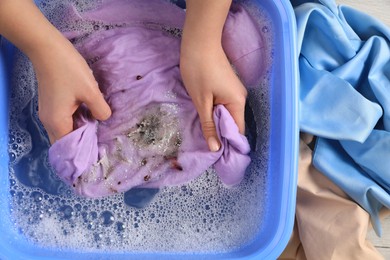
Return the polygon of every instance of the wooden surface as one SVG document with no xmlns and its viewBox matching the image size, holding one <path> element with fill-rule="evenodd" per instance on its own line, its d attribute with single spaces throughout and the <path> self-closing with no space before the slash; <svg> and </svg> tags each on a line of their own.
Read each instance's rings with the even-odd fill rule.
<svg viewBox="0 0 390 260">
<path fill-rule="evenodd" d="M 380 20 L 388 26 L 390 27 L 390 0 L 335 0 L 339 4 L 346 5 L 354 7 L 356 9 L 360 10 L 373 16 Z M 385 259 L 390 260 L 390 217 L 386 217 L 382 222 L 383 228 L 383 233 L 381 238 L 378 238 L 373 230 L 369 231 L 368 235 L 368 239 L 375 245 L 379 252 L 381 252 Z"/>
<path fill-rule="evenodd" d="M 389 216 L 382 221 L 382 225 L 383 231 L 382 237 L 378 237 L 373 230 L 370 230 L 367 237 L 384 257 L 385 259 L 390 260 L 390 216 Z"/>
<path fill-rule="evenodd" d="M 389 26 L 390 26 L 390 0 L 336 0 L 337 4 L 347 5 L 355 8 L 373 16 L 377 18 Z"/>
</svg>

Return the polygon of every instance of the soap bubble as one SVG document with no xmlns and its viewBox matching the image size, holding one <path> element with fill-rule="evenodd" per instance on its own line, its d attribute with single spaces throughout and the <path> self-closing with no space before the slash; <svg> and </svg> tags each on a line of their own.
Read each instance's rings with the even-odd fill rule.
<svg viewBox="0 0 390 260">
<path fill-rule="evenodd" d="M 112 212 L 108 211 L 103 211 L 100 215 L 100 217 L 101 221 L 104 226 L 109 226 L 113 224 L 115 220 L 115 218 Z"/>
</svg>

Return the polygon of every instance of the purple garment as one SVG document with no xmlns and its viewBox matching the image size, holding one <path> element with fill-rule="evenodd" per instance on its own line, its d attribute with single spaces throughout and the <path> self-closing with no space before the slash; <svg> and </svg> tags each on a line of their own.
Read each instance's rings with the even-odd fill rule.
<svg viewBox="0 0 390 260">
<path fill-rule="evenodd" d="M 214 110 L 214 118 L 222 145 L 218 152 L 210 152 L 202 134 L 199 118 L 192 102 L 183 85 L 179 69 L 179 58 L 180 36 L 186 12 L 166 1 L 139 1 L 105 0 L 99 8 L 79 14 L 72 6 L 67 16 L 70 22 L 90 21 L 95 23 L 96 30 L 93 34 L 76 31 L 69 31 L 64 33 L 74 41 L 75 45 L 90 65 L 102 91 L 113 112 L 111 118 L 103 122 L 99 122 L 92 118 L 88 110 L 81 106 L 75 118 L 75 130 L 54 143 L 49 151 L 49 160 L 60 178 L 74 187 L 76 193 L 90 197 L 99 197 L 126 191 L 134 187 L 147 187 L 154 188 L 184 184 L 199 176 L 212 165 L 223 183 L 229 186 L 236 185 L 241 181 L 250 162 L 248 154 L 250 149 L 247 139 L 240 134 L 234 121 L 223 105 L 217 105 Z M 243 82 L 254 84 L 258 81 L 264 70 L 262 58 L 265 52 L 262 38 L 249 14 L 240 6 L 235 6 L 229 17 L 224 30 L 223 44 L 229 58 L 236 67 L 238 73 L 244 72 Z M 241 28 L 246 28 L 243 33 Z"/>
</svg>

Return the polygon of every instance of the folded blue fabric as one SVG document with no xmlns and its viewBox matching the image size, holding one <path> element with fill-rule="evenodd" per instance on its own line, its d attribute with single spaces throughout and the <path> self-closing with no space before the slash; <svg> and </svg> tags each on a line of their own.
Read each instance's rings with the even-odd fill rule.
<svg viewBox="0 0 390 260">
<path fill-rule="evenodd" d="M 333 0 L 309 1 L 293 1 L 297 22 L 298 43 L 300 54 L 299 60 L 300 74 L 300 124 L 301 130 L 318 136 L 313 159 L 313 164 L 366 210 L 371 214 L 372 223 L 378 235 L 382 234 L 378 213 L 383 206 L 390 208 L 390 29 L 377 20 L 363 13 L 346 6 L 337 6 Z"/>
</svg>

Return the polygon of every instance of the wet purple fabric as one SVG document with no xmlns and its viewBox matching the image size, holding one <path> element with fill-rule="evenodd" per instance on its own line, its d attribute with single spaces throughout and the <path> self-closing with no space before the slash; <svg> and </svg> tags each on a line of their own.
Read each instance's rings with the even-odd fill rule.
<svg viewBox="0 0 390 260">
<path fill-rule="evenodd" d="M 156 188 L 184 184 L 196 178 L 213 165 L 222 182 L 228 186 L 237 185 L 243 178 L 250 159 L 248 155 L 250 148 L 246 137 L 240 134 L 234 121 L 222 104 L 214 108 L 214 118 L 222 145 L 218 152 L 210 152 L 203 137 L 197 113 L 182 83 L 179 68 L 180 37 L 185 15 L 183 10 L 165 1 L 145 1 L 111 0 L 105 1 L 97 8 L 89 11 L 79 12 L 71 6 L 67 15 L 70 23 L 90 22 L 95 31 L 91 33 L 80 30 L 69 30 L 64 32 L 71 40 L 89 63 L 103 93 L 113 112 L 111 118 L 103 122 L 99 122 L 92 118 L 86 108 L 81 107 L 75 117 L 75 130 L 54 143 L 49 151 L 49 160 L 59 177 L 74 188 L 76 193 L 90 197 L 99 197 L 126 191 L 134 187 L 145 187 Z M 264 43 L 254 21 L 243 7 L 235 6 L 229 16 L 224 30 L 223 45 L 230 59 L 244 82 L 250 85 L 256 84 L 263 72 Z"/>
</svg>

